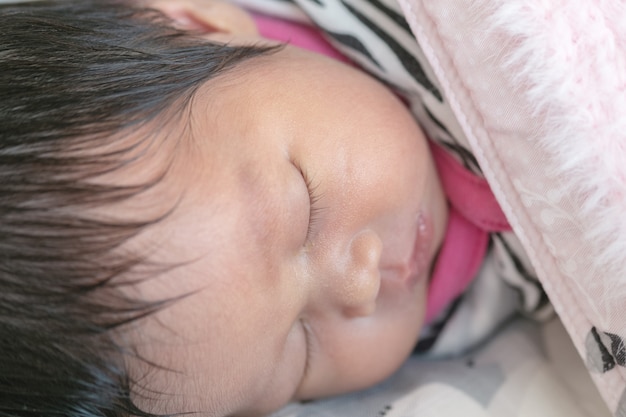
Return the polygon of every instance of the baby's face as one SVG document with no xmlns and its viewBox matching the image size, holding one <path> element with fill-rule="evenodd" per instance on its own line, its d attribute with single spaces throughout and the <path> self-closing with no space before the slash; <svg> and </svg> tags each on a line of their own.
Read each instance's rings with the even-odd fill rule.
<svg viewBox="0 0 626 417">
<path fill-rule="evenodd" d="M 403 104 L 383 86 L 357 70 L 308 52 L 289 47 L 277 53 L 254 61 L 202 87 L 193 101 L 170 174 L 180 199 L 174 214 L 147 234 L 162 243 L 154 260 L 185 264 L 137 286 L 142 296 L 152 300 L 192 294 L 138 324 L 138 351 L 149 360 L 171 370 L 152 370 L 140 384 L 166 394 L 136 399 L 141 406 L 160 413 L 189 411 L 211 416 L 265 415 L 290 401 L 317 398 L 365 388 L 390 376 L 410 354 L 422 325 L 430 267 L 443 236 L 447 216 L 446 205 L 424 136 Z M 158 203 L 170 207 L 172 198 Z"/>
</svg>

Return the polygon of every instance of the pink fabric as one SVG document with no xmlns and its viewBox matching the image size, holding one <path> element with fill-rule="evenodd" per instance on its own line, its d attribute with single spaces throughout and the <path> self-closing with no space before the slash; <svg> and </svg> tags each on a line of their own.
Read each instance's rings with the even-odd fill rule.
<svg viewBox="0 0 626 417">
<path fill-rule="evenodd" d="M 282 19 L 280 19 L 256 13 L 252 15 L 261 35 L 267 38 L 287 43 L 305 49 L 325 55 L 345 63 L 351 63 L 348 59 L 334 48 L 329 42 L 325 40 L 317 29 L 309 26 Z"/>
<path fill-rule="evenodd" d="M 450 154 L 437 145 L 431 143 L 431 150 L 438 169 L 439 176 L 449 201 L 461 215 L 483 230 L 492 232 L 499 231 L 511 231 L 511 228 L 500 206 L 485 179 L 477 176 L 465 168 Z"/>
<path fill-rule="evenodd" d="M 451 205 L 449 216 L 449 220 L 445 238 L 434 268 L 428 291 L 426 318 L 426 323 L 431 322 L 448 304 L 465 291 L 476 275 L 484 258 L 487 247 L 489 237 L 488 233 L 480 229 L 465 218 Z"/>
<path fill-rule="evenodd" d="M 528 257 L 550 301 L 594 379 L 610 410 L 616 416 L 626 416 L 626 367 L 617 365 L 624 362 L 624 344 L 611 341 L 609 336 L 625 339 L 626 332 L 626 197 L 624 181 L 626 170 L 626 4 L 622 1 L 510 0 L 398 0 L 462 132 L 456 139 L 469 144 Z M 589 388 L 567 405 L 587 403 Z M 597 409 L 587 415 L 606 415 L 605 410 Z M 536 410 L 535 415 L 555 414 Z"/>
<path fill-rule="evenodd" d="M 465 168 L 453 157 L 438 145 L 431 143 L 431 149 L 441 182 L 449 202 L 449 220 L 443 244 L 433 271 L 429 288 L 426 322 L 430 322 L 451 302 L 463 292 L 476 276 L 484 258 L 489 240 L 489 232 L 511 230 L 509 225 L 485 179 L 475 175 Z"/>
<path fill-rule="evenodd" d="M 486 181 L 467 170 L 455 159 L 439 146 L 431 144 L 431 148 L 441 181 L 450 203 L 450 215 L 444 242 L 437 259 L 429 287 L 426 318 L 428 323 L 466 289 L 476 275 L 484 258 L 489 239 L 488 232 L 510 230 L 508 223 Z M 320 34 L 318 30 L 308 26 L 255 13 L 254 18 L 261 34 L 265 37 L 283 42 L 325 55 L 338 60 L 349 63 L 348 59 L 331 46 Z"/>
</svg>

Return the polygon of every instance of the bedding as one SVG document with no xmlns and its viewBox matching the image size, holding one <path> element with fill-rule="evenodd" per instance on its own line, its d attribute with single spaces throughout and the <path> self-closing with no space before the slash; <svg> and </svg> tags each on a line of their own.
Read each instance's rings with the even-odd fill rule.
<svg viewBox="0 0 626 417">
<path fill-rule="evenodd" d="M 626 3 L 619 1 L 568 2 L 553 0 L 531 1 L 461 0 L 427 1 L 399 0 L 405 15 L 444 91 L 457 120 L 509 221 L 526 250 L 553 305 L 612 413 L 617 416 L 626 416 L 625 350 L 626 322 L 626 220 L 625 213 L 626 135 Z"/>
<path fill-rule="evenodd" d="M 558 318 L 542 324 L 522 319 L 516 319 L 505 326 L 486 344 L 456 358 L 433 360 L 414 356 L 393 376 L 384 383 L 369 390 L 349 395 L 303 404 L 291 404 L 270 417 L 445 417 L 449 416 L 480 417 L 606 417 L 611 415 L 593 385 L 580 358 Z"/>
</svg>

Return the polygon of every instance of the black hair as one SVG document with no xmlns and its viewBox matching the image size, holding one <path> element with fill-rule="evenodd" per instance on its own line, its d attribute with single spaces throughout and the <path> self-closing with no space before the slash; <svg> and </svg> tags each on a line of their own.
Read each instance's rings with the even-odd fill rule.
<svg viewBox="0 0 626 417">
<path fill-rule="evenodd" d="M 167 301 L 148 303 L 123 295 L 124 275 L 142 263 L 142 257 L 121 254 L 123 244 L 160 219 L 142 221 L 107 221 L 89 214 L 92 208 L 125 201 L 153 186 L 159 178 L 148 184 L 121 186 L 101 184 L 92 179 L 120 167 L 133 151 L 133 145 L 112 151 L 105 146 L 116 134 L 153 121 L 176 105 L 181 112 L 201 84 L 247 60 L 272 52 L 275 48 L 251 46 L 239 47 L 211 43 L 173 27 L 158 11 L 130 5 L 128 1 L 78 0 L 58 0 L 0 6 L 0 416 L 151 416 L 136 406 L 131 395 L 135 382 L 126 367 L 124 357 L 133 353 L 121 345 L 114 334 L 124 326 L 167 305 Z"/>
</svg>

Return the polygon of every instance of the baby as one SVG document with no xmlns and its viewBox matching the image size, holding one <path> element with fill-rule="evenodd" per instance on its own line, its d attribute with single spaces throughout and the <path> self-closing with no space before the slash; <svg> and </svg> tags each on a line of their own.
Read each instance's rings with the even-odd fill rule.
<svg viewBox="0 0 626 417">
<path fill-rule="evenodd" d="M 307 400 L 363 389 L 384 380 L 400 366 L 414 348 L 424 321 L 430 278 L 448 227 L 448 205 L 427 140 L 404 104 L 387 87 L 357 69 L 321 55 L 263 38 L 249 13 L 229 3 L 212 0 L 130 2 L 59 1 L 0 7 L 0 94 L 0 171 L 2 258 L 0 280 L 0 412 L 4 415 L 165 415 L 190 412 L 208 416 L 263 416 L 291 401 Z"/>
</svg>

